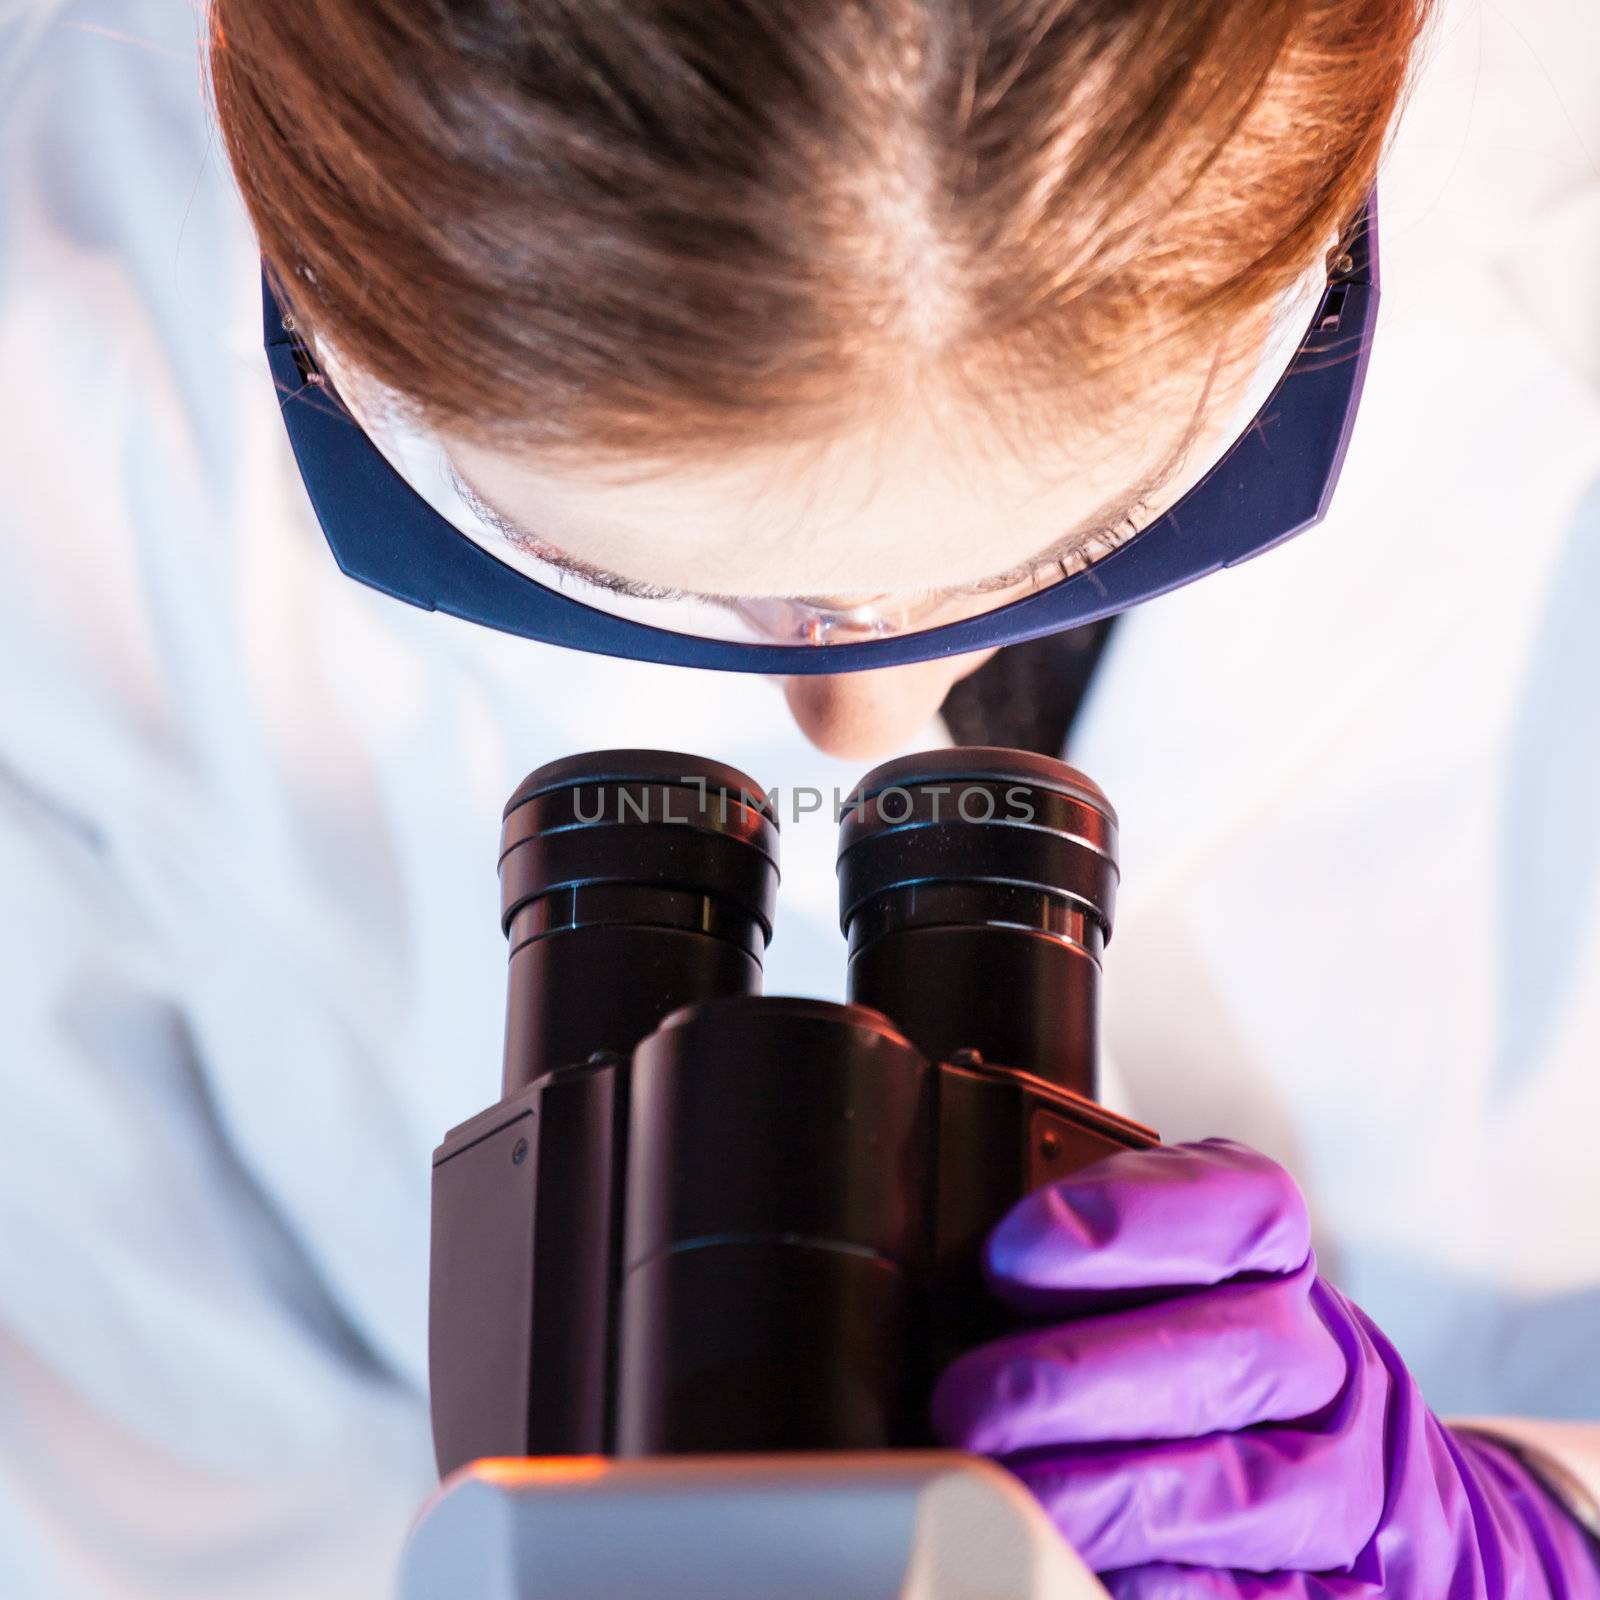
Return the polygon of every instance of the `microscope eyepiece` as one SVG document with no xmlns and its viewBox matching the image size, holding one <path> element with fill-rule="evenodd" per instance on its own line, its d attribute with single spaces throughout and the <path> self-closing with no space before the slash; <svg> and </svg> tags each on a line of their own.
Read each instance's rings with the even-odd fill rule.
<svg viewBox="0 0 1600 1600">
<path fill-rule="evenodd" d="M 626 1056 L 670 1009 L 724 995 L 756 992 L 772 927 L 779 873 L 777 820 L 765 793 L 746 774 L 722 763 L 674 752 L 618 749 L 569 757 L 536 769 L 516 791 L 504 812 L 500 862 L 502 925 L 510 944 L 511 967 L 505 1079 L 506 1092 L 601 1050 Z"/>
<path fill-rule="evenodd" d="M 1112 929 L 1117 879 L 1117 815 L 1099 786 L 1065 763 L 1011 749 L 971 747 L 924 753 L 883 763 L 864 777 L 844 811 L 838 858 L 841 926 L 849 944 L 849 998 L 887 1013 L 933 1060 L 947 1060 L 964 1051 L 1093 1095 L 1099 958 Z M 1020 992 L 1035 996 L 1032 1007 L 1014 1003 Z"/>
<path fill-rule="evenodd" d="M 694 927 L 712 923 L 760 959 L 771 936 L 778 871 L 778 825 L 766 796 L 748 777 L 731 767 L 701 758 L 660 751 L 620 750 L 566 758 L 534 771 L 515 792 L 504 813 L 501 857 L 502 925 L 515 944 L 560 928 L 623 921 Z"/>
<path fill-rule="evenodd" d="M 1093 782 L 1063 763 L 1016 750 L 969 748 L 931 752 L 884 763 L 865 777 L 845 807 L 838 858 L 842 930 L 855 951 L 892 926 L 931 926 L 941 921 L 993 923 L 1050 929 L 1072 910 L 1092 920 L 1102 941 L 1110 937 L 1117 882 L 1117 817 L 1108 799 Z"/>
</svg>

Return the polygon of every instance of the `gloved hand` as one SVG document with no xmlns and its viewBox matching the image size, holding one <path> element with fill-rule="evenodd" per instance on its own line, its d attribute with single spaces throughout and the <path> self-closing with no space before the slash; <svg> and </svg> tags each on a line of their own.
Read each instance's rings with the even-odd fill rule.
<svg viewBox="0 0 1600 1600">
<path fill-rule="evenodd" d="M 935 1429 L 947 1444 L 998 1457 L 1032 1489 L 1067 1538 L 1120 1600 L 1202 1596 L 1378 1596 L 1399 1600 L 1585 1600 L 1600 1595 L 1600 1564 L 1584 1531 L 1507 1450 L 1444 1426 L 1428 1409 L 1395 1350 L 1364 1314 L 1316 1274 L 1304 1201 L 1288 1173 L 1258 1153 L 1227 1141 L 1119 1153 L 1022 1201 L 989 1239 L 985 1267 L 994 1292 L 1030 1326 L 962 1357 L 943 1375 L 934 1400 Z"/>
</svg>

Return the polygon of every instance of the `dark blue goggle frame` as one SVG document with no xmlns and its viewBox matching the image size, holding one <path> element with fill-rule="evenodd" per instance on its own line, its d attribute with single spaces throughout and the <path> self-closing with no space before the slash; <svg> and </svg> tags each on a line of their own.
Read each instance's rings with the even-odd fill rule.
<svg viewBox="0 0 1600 1600">
<path fill-rule="evenodd" d="M 893 637 L 821 646 L 749 643 L 693 636 L 606 613 L 538 582 L 497 558 L 451 524 L 404 480 L 355 421 L 305 343 L 286 323 L 272 286 L 263 273 L 265 347 L 289 437 L 311 503 L 337 563 L 348 576 L 408 603 L 519 636 L 590 652 L 673 665 L 779 674 L 830 673 L 896 665 L 1018 642 L 1086 624 L 1260 554 L 1322 520 L 1340 475 L 1367 371 L 1379 299 L 1376 195 L 1370 195 L 1329 271 L 1328 283 L 1297 353 L 1249 427 L 1205 477 L 1167 513 L 1083 571 L 989 612 Z"/>
</svg>

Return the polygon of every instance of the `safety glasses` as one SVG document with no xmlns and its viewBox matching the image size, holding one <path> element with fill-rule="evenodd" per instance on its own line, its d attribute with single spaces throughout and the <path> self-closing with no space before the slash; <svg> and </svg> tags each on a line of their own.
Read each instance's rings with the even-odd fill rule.
<svg viewBox="0 0 1600 1600">
<path fill-rule="evenodd" d="M 1022 597 L 952 621 L 864 639 L 846 607 L 831 626 L 827 607 L 815 608 L 816 623 L 790 628 L 808 643 L 745 642 L 615 614 L 527 575 L 463 533 L 408 482 L 358 424 L 263 277 L 265 347 L 289 437 L 311 504 L 339 566 L 348 576 L 403 601 L 511 634 L 588 652 L 681 666 L 775 674 L 834 673 L 897 665 L 1010 644 L 1090 623 L 1265 552 L 1322 520 L 1344 461 L 1367 370 L 1379 298 L 1376 196 L 1371 196 L 1329 265 L 1327 280 L 1308 328 L 1284 374 L 1244 432 L 1201 480 L 1169 510 L 1092 564 Z M 776 610 L 793 621 L 783 602 L 756 601 L 743 608 L 757 619 Z"/>
</svg>

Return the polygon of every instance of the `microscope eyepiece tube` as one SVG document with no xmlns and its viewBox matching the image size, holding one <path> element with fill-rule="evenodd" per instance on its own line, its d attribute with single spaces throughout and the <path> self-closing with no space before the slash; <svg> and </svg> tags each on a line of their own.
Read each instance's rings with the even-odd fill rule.
<svg viewBox="0 0 1600 1600">
<path fill-rule="evenodd" d="M 866 774 L 846 807 L 838 855 L 841 925 L 849 945 L 849 999 L 889 1014 L 932 1061 L 980 1057 L 1090 1097 L 1094 1096 L 1100 955 L 1111 933 L 1117 882 L 1117 815 L 1099 786 L 1066 764 L 1014 749 L 960 748 L 896 759 Z"/>
<path fill-rule="evenodd" d="M 504 1087 L 508 1095 L 555 1069 L 604 1051 L 623 1057 L 670 1011 L 695 1001 L 758 991 L 766 946 L 770 940 L 779 871 L 777 822 L 766 796 L 748 776 L 722 763 L 671 752 L 620 749 L 567 758 L 539 768 L 521 784 L 505 809 L 500 862 L 502 925 L 511 944 Z"/>
</svg>

